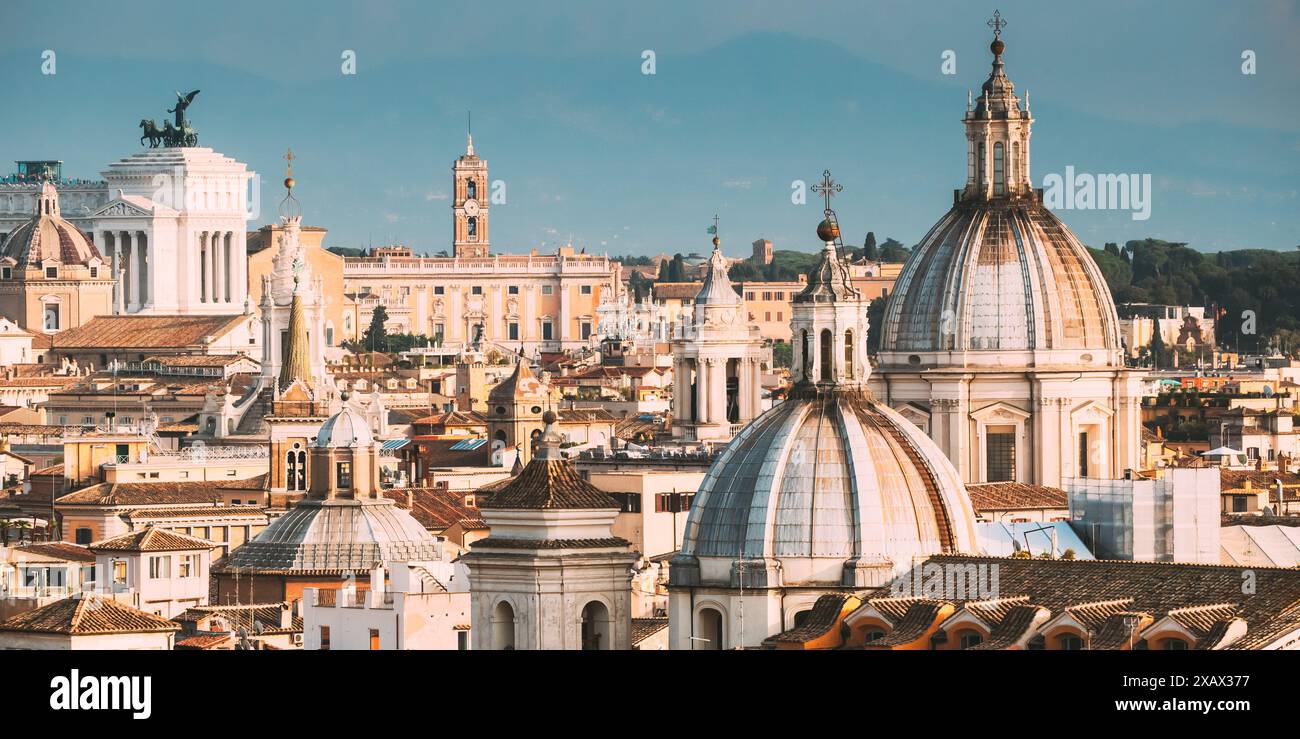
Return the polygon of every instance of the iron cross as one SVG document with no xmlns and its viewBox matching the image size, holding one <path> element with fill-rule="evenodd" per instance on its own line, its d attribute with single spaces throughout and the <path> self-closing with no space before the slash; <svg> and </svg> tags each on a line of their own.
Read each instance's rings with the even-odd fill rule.
<svg viewBox="0 0 1300 739">
<path fill-rule="evenodd" d="M 286 155 L 283 156 L 288 162 L 287 168 L 290 175 L 292 174 L 292 160 L 295 158 L 290 147 L 287 151 Z"/>
<path fill-rule="evenodd" d="M 814 192 L 822 195 L 825 203 L 825 212 L 831 212 L 830 203 L 831 198 L 837 193 L 843 190 L 842 185 L 833 181 L 829 170 L 824 170 L 822 181 L 811 188 Z"/>
<path fill-rule="evenodd" d="M 995 9 L 994 16 L 986 24 L 995 31 L 995 37 L 1000 38 L 1001 29 L 1007 25 L 1007 22 L 1001 18 L 1000 11 Z"/>
</svg>

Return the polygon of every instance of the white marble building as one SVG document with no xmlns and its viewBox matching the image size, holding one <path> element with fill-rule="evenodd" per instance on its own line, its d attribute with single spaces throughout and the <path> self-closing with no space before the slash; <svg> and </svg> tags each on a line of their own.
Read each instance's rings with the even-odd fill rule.
<svg viewBox="0 0 1300 739">
<path fill-rule="evenodd" d="M 1004 72 L 1002 39 L 994 38 L 992 73 L 964 116 L 968 155 L 966 187 L 954 193 L 954 205 L 912 251 L 886 307 L 878 364 L 871 386 L 874 394 L 931 435 L 968 482 L 1016 481 L 1059 487 L 1065 477 L 1119 478 L 1139 465 L 1141 388 L 1137 374 L 1125 369 L 1117 312 L 1103 276 L 1084 246 L 1044 204 L 1030 177 L 1031 115 Z"/>
<path fill-rule="evenodd" d="M 771 363 L 771 348 L 765 344 L 758 327 L 750 324 L 744 302 L 729 280 L 726 259 L 721 252 L 719 239 L 715 237 L 706 277 L 695 299 L 692 320 L 672 342 L 674 395 L 673 410 L 673 438 L 690 441 L 731 439 L 734 431 L 762 413 L 762 373 Z"/>
</svg>

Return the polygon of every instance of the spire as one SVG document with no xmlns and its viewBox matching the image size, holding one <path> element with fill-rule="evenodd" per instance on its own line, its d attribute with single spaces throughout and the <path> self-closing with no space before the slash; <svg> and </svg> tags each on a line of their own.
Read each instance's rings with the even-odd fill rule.
<svg viewBox="0 0 1300 739">
<path fill-rule="evenodd" d="M 295 278 L 295 287 L 291 303 L 287 335 L 286 360 L 281 369 L 279 380 L 279 387 L 282 391 L 296 380 L 300 380 L 307 384 L 312 383 L 310 355 L 310 343 L 306 318 L 299 282 Z"/>
<path fill-rule="evenodd" d="M 976 117 L 993 118 L 1012 118 L 1021 117 L 1021 110 L 1015 95 L 1014 86 L 1005 73 L 1005 65 L 1002 58 L 1006 45 L 1001 38 L 1001 30 L 1008 24 L 995 9 L 994 16 L 988 22 L 988 26 L 994 29 L 994 38 L 989 47 L 993 57 L 992 67 L 989 78 L 983 84 L 980 98 L 974 112 Z"/>
<path fill-rule="evenodd" d="M 467 111 L 467 143 L 466 156 L 475 156 L 472 135 L 472 111 Z"/>
<path fill-rule="evenodd" d="M 714 235 L 712 240 L 713 248 L 708 264 L 706 276 L 700 290 L 695 299 L 695 305 L 737 305 L 742 303 L 740 295 L 735 291 L 729 278 L 727 262 L 720 248 L 720 239 L 717 233 L 717 216 L 711 231 Z"/>
<path fill-rule="evenodd" d="M 287 162 L 284 183 L 286 194 L 279 206 L 279 214 L 282 220 L 286 225 L 292 220 L 297 220 L 301 218 L 301 205 L 293 195 L 292 191 L 296 183 L 292 170 L 292 162 L 295 157 L 290 148 L 283 157 Z"/>
<path fill-rule="evenodd" d="M 544 428 L 538 442 L 538 446 L 533 458 L 542 462 L 564 459 L 561 449 L 563 438 L 556 427 L 557 415 L 554 411 L 548 410 L 543 415 Z"/>
</svg>

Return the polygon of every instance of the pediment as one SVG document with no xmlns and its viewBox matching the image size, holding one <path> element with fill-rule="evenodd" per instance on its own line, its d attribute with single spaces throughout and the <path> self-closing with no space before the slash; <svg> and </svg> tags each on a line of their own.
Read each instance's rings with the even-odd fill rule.
<svg viewBox="0 0 1300 739">
<path fill-rule="evenodd" d="M 1005 421 L 1010 422 L 1026 420 L 1031 417 L 1028 412 L 1004 402 L 996 402 L 971 413 L 970 417 L 976 421 L 992 422 Z"/>
<path fill-rule="evenodd" d="M 1071 416 L 1076 419 L 1083 417 L 1091 416 L 1095 418 L 1109 418 L 1114 415 L 1114 411 L 1105 405 L 1098 401 L 1093 400 L 1086 402 L 1073 410 L 1072 409 Z"/>
<path fill-rule="evenodd" d="M 91 218 L 106 217 L 148 217 L 152 216 L 152 212 L 127 201 L 120 199 L 116 199 L 109 202 L 91 214 Z"/>
</svg>

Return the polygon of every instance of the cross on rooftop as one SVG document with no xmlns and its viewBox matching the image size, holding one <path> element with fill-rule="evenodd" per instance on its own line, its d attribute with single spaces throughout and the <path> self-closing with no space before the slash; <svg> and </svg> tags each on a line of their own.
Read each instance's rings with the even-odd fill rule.
<svg viewBox="0 0 1300 739">
<path fill-rule="evenodd" d="M 833 181 L 829 170 L 824 170 L 822 180 L 811 188 L 814 192 L 822 195 L 824 200 L 825 205 L 824 209 L 827 214 L 831 213 L 830 200 L 836 193 L 843 191 L 842 185 Z"/>
<path fill-rule="evenodd" d="M 995 31 L 995 38 L 1000 38 L 1001 29 L 1007 25 L 1007 22 L 1001 18 L 1000 11 L 995 9 L 994 15 L 986 24 Z"/>
</svg>

